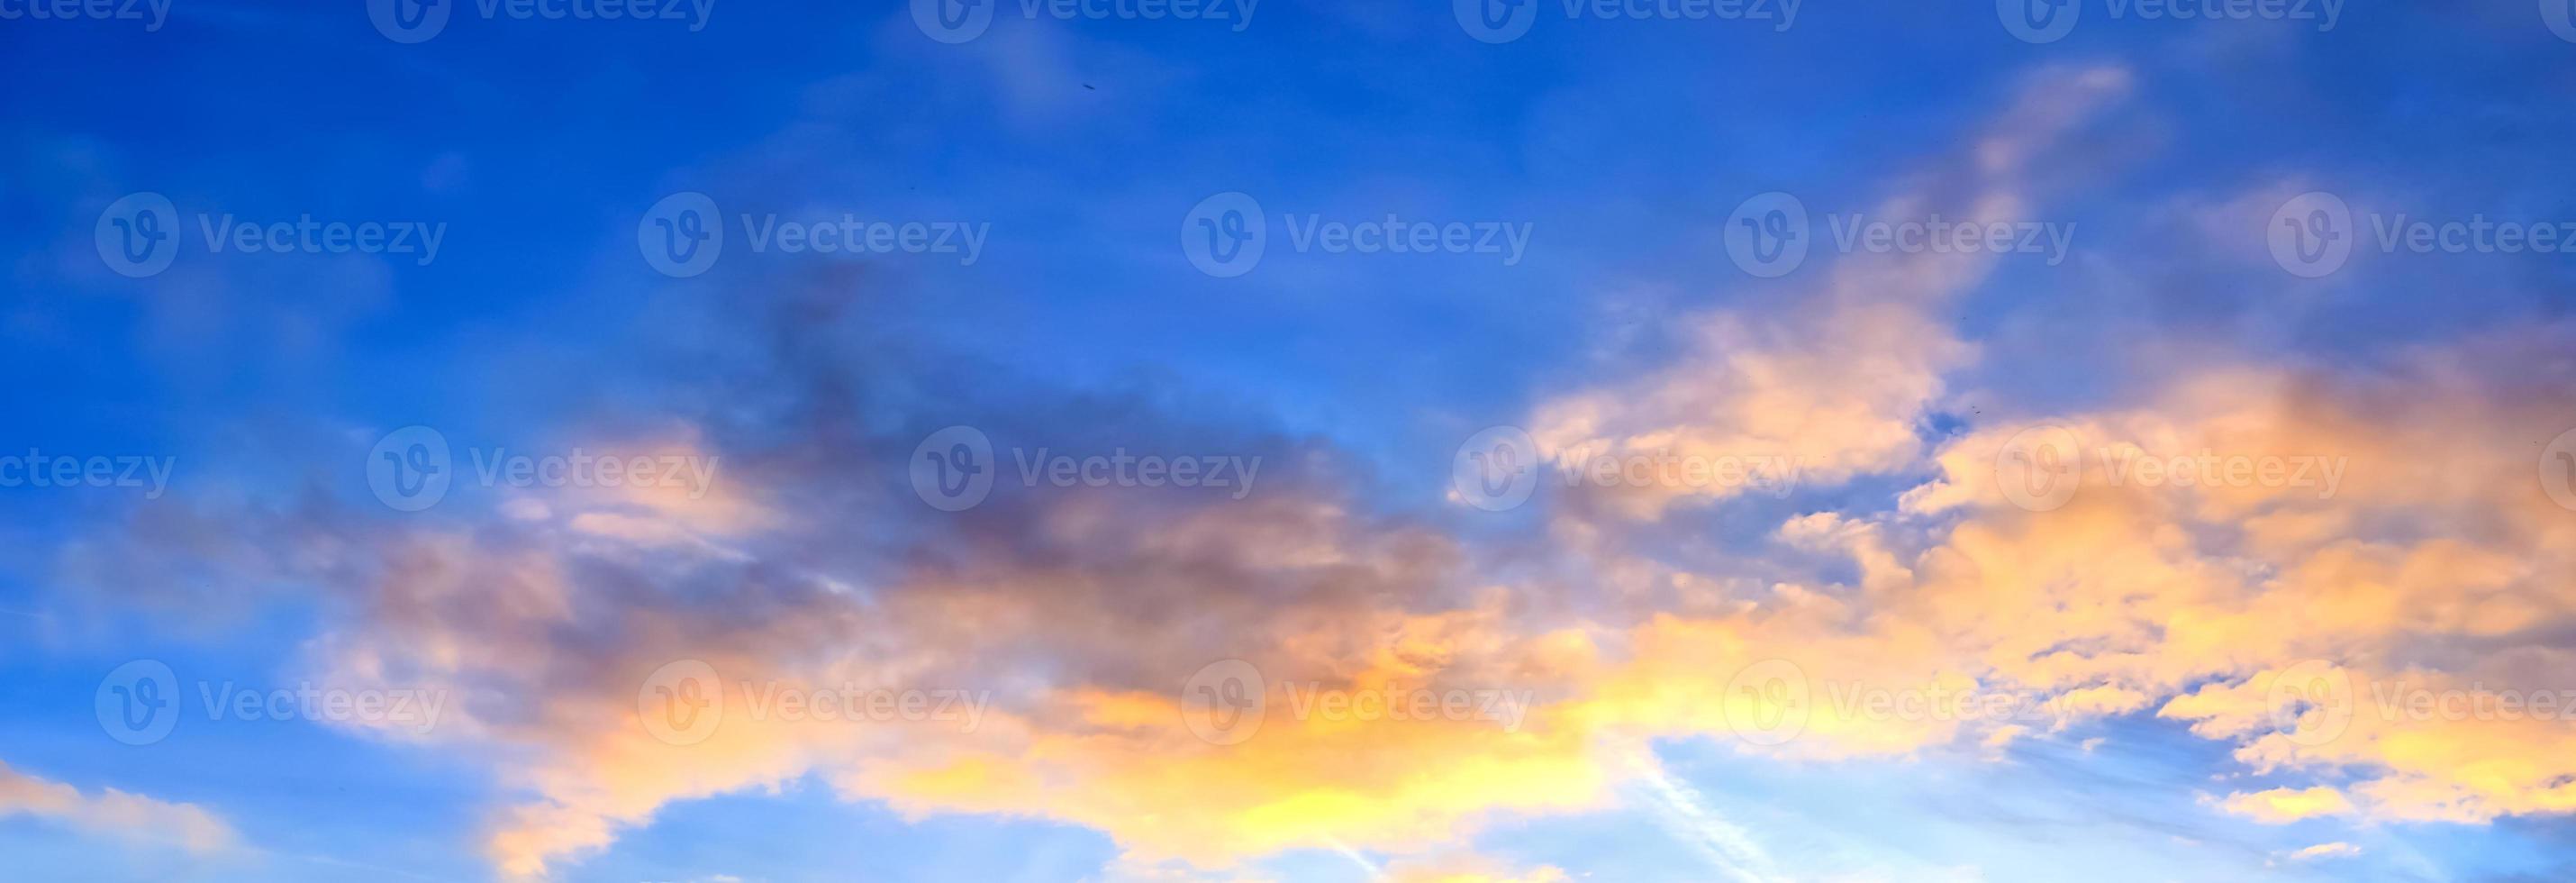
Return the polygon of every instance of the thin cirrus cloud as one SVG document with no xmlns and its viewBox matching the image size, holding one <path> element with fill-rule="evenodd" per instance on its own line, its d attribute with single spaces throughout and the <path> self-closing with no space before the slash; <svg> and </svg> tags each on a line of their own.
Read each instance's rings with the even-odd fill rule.
<svg viewBox="0 0 2576 883">
<path fill-rule="evenodd" d="M 88 794 L 70 785 L 22 773 L 0 763 L 0 816 L 27 815 L 91 834 L 138 843 L 174 845 L 192 853 L 220 854 L 237 848 L 241 842 L 232 827 L 215 814 L 197 805 L 164 801 L 111 788 Z"/>
</svg>

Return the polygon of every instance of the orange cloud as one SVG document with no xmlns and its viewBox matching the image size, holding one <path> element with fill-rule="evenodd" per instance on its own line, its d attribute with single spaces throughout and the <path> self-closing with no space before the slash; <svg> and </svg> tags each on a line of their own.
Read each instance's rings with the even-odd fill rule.
<svg viewBox="0 0 2576 883">
<path fill-rule="evenodd" d="M 2231 794 L 2221 805 L 2228 812 L 2247 817 L 2264 824 L 2285 824 L 2295 821 L 2323 816 L 2352 814 L 2354 807 L 2342 793 L 2330 787 L 2320 786 L 2301 790 L 2278 788 L 2259 792 Z"/>
<path fill-rule="evenodd" d="M 218 853 L 238 846 L 238 837 L 230 826 L 212 813 L 193 804 L 167 802 L 110 788 L 89 796 L 68 785 L 24 774 L 0 763 L 0 816 L 23 814 L 55 820 L 86 831 L 134 841 L 172 844 L 196 853 Z"/>
</svg>

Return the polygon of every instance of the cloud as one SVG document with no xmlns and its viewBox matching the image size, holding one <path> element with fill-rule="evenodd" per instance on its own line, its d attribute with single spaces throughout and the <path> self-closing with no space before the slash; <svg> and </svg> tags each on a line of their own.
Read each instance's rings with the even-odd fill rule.
<svg viewBox="0 0 2576 883">
<path fill-rule="evenodd" d="M 2258 792 L 2230 794 L 2220 805 L 2228 812 L 2253 819 L 2260 823 L 2278 825 L 2316 817 L 2351 814 L 2355 809 L 2341 792 L 2331 787 L 2319 786 L 2299 790 L 2279 788 Z"/>
<path fill-rule="evenodd" d="M 798 293 L 708 332 L 744 343 L 711 349 L 668 410 L 700 416 L 617 433 L 579 423 L 592 448 L 700 458 L 714 481 L 644 494 L 553 488 L 405 522 L 357 516 L 325 499 L 262 507 L 219 501 L 155 506 L 61 556 L 71 585 L 321 585 L 330 619 L 302 656 L 325 686 L 442 689 L 459 699 L 434 732 L 367 731 L 484 761 L 510 799 L 489 809 L 481 848 L 504 874 L 538 877 L 608 847 L 673 803 L 812 780 L 916 818 L 955 812 L 1049 819 L 1104 831 L 1129 867 L 1229 871 L 1288 850 L 1390 855 L 1389 872 L 1441 879 L 1557 879 L 1561 872 L 1456 862 L 1439 850 L 1506 819 L 1634 807 L 1722 876 L 1759 881 L 1784 874 L 1761 838 L 1651 759 L 1659 741 L 1708 738 L 1748 755 L 1806 762 L 1972 758 L 2108 718 L 2187 728 L 2260 773 L 2340 783 L 2230 795 L 2219 808 L 2266 823 L 2326 816 L 2463 821 L 2576 810 L 2576 754 L 2562 723 L 2388 714 L 2369 688 L 2403 683 L 2473 697 L 2559 686 L 2570 661 L 2559 648 L 2576 591 L 2550 581 L 2576 549 L 2576 522 L 2532 485 L 2533 458 L 2573 405 L 2568 328 L 2523 327 L 2357 369 L 2217 360 L 2151 379 L 2134 398 L 2077 411 L 1969 419 L 1943 412 L 1953 376 L 1977 356 L 1947 317 L 1992 272 L 1992 255 L 1847 256 L 1819 266 L 1809 296 L 1781 313 L 1688 316 L 1678 358 L 1635 376 L 1575 379 L 1531 410 L 1531 433 L 1559 463 L 1601 454 L 1787 455 L 1820 488 L 1871 476 L 1916 483 L 1899 496 L 1787 516 L 1741 559 L 1620 549 L 1742 493 L 1740 487 L 1623 487 L 1557 510 L 1548 548 L 1505 553 L 1439 523 L 1372 508 L 1364 469 L 1327 443 L 1204 415 L 1172 390 L 1100 392 L 993 372 L 880 329 L 857 295 Z M 2133 75 L 2106 67 L 2043 70 L 1963 145 L 1903 182 L 1877 215 L 2031 219 L 2068 134 L 2120 106 Z M 1243 498 L 1138 488 L 997 486 L 982 506 L 940 513 L 913 497 L 905 464 L 922 437 L 966 422 L 997 442 L 1077 454 L 1126 448 L 1264 458 L 1261 487 Z M 786 720 L 765 696 L 949 689 L 991 695 L 976 720 Z M 1228 659 L 1260 672 L 1261 730 L 1237 743 L 1192 732 L 1192 674 Z M 1525 695 L 1511 721 L 1299 713 L 1300 695 L 1390 695 Z M 2079 440 L 2063 506 L 2018 506 L 1996 474 L 2033 425 Z M 703 739 L 657 736 L 653 676 L 683 660 L 716 671 Z M 2204 454 L 2308 465 L 2313 480 L 2169 480 Z M 1527 560 L 1567 574 L 1535 577 L 1503 565 Z"/>
<path fill-rule="evenodd" d="M 0 816 L 27 815 L 50 819 L 84 831 L 137 842 L 167 844 L 202 854 L 225 852 L 238 846 L 238 838 L 231 827 L 211 812 L 192 804 L 167 802 L 110 788 L 88 795 L 71 786 L 20 773 L 0 763 Z"/>
<path fill-rule="evenodd" d="M 1718 462 L 1731 458 L 1787 458 L 1796 474 L 1760 476 L 1753 482 L 1661 482 L 1609 491 L 1608 510 L 1634 519 L 1655 519 L 1676 502 L 1722 500 L 1755 487 L 1792 482 L 1839 483 L 1860 475 L 1897 472 L 1917 464 L 1919 423 L 1944 388 L 1943 374 L 1966 363 L 1974 351 L 1940 319 L 1950 303 L 1986 278 L 1997 254 L 1943 250 L 1907 254 L 1850 253 L 1825 267 L 1817 288 L 1780 316 L 1762 319 L 1727 312 L 1683 321 L 1684 353 L 1675 363 L 1645 375 L 1582 389 L 1542 403 L 1531 418 L 1530 433 L 1546 456 L 1571 469 L 1600 457 L 1675 456 Z M 2127 95 L 2133 76 L 2121 67 L 2087 69 L 2046 69 L 2029 77 L 2011 105 L 1962 151 L 1868 213 L 1872 218 L 1912 220 L 1940 216 L 1998 223 L 2033 220 L 2026 180 L 2059 138 Z"/>
<path fill-rule="evenodd" d="M 1571 879 L 1562 869 L 1550 865 L 1524 870 L 1510 870 L 1488 859 L 1467 857 L 1398 864 L 1390 867 L 1377 879 L 1391 883 L 1563 883 Z"/>
<path fill-rule="evenodd" d="M 2288 853 L 2285 858 L 2294 862 L 2310 862 L 2331 859 L 2356 857 L 2362 854 L 2362 849 L 2350 843 L 2337 841 L 2310 846 Z"/>
</svg>

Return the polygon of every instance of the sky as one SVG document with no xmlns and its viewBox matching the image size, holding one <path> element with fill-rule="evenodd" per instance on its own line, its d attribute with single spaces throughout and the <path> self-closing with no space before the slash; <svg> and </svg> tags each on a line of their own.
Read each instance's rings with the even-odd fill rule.
<svg viewBox="0 0 2576 883">
<path fill-rule="evenodd" d="M 2576 22 L 2567 3 L 2082 0 L 1850 5 L 1794 0 L 1465 0 L 1400 4 L 1067 0 L 762 5 L 666 0 L 0 0 L 0 367 L 19 380 L 0 391 L 0 858 L 27 880 L 1098 881 L 2545 881 L 2576 875 L 2576 177 Z"/>
</svg>

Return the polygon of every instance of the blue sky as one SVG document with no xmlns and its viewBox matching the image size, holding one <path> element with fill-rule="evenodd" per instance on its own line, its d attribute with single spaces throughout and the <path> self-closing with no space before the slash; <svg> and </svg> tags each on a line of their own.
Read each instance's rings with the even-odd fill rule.
<svg viewBox="0 0 2576 883">
<path fill-rule="evenodd" d="M 2397 715 L 2374 696 L 2567 692 L 2576 550 L 2576 386 L 2576 258 L 2479 239 L 2406 248 L 2403 224 L 2501 224 L 2552 243 L 2576 228 L 2576 181 L 2563 173 L 2576 45 L 2563 0 L 2474 6 L 2290 4 L 2185 20 L 2081 0 L 2062 39 L 2017 38 L 2012 5 L 1754 6 L 1499 4 L 1527 33 L 1479 40 L 1474 5 L 1256 6 L 1230 21 L 1121 17 L 1124 6 L 993 3 L 979 32 L 926 29 L 903 3 L 784 9 L 715 3 L 641 21 L 512 14 L 593 4 L 169 2 L 134 19 L 0 0 L 6 297 L 0 495 L 0 849 L 33 879 L 1094 880 L 2045 880 L 2548 880 L 2571 874 L 2571 719 Z M 1528 697 L 1526 721 L 1283 717 L 1297 685 Z M 746 704 L 756 688 L 982 695 L 982 718 L 826 726 Z M 2021 719 L 1856 718 L 1827 693 L 1961 686 L 2027 701 Z M 650 254 L 673 194 L 701 194 L 726 240 L 702 272 L 663 273 Z M 206 698 L 302 689 L 423 703 L 411 712 L 216 717 Z M 1238 659 L 1268 685 L 1265 733 L 1209 739 L 1204 677 Z M 2009 244 L 1954 252 L 1846 244 L 1835 225 L 2003 224 Z M 209 230 L 312 219 L 403 245 L 217 250 Z M 717 730 L 646 721 L 677 660 L 721 670 Z M 1744 733 L 1742 671 L 1795 671 L 1797 733 Z M 1762 275 L 1729 232 L 1794 202 L 1805 259 Z M 1240 204 L 1266 225 L 1258 261 L 1208 273 L 1189 245 Z M 1786 469 L 1774 484 L 1580 475 L 1599 460 Z M 2038 437 L 2086 458 L 2036 503 L 1999 474 Z M 1467 237 L 1425 253 L 1368 252 L 1305 232 L 1332 226 Z M 799 252 L 767 231 L 844 222 L 883 235 L 873 251 Z M 140 193 L 168 201 L 167 264 L 124 261 Z M 162 671 L 179 696 L 176 728 L 145 735 L 114 719 Z M 2350 251 L 2321 263 L 2281 244 L 2321 195 Z M 981 457 L 992 487 L 958 500 L 926 475 L 955 441 Z M 2278 698 L 2295 671 L 2336 678 L 2331 731 Z M 447 483 L 430 499 L 389 480 L 432 439 Z M 1496 500 L 1464 471 L 1508 452 L 1523 490 Z M 2244 461 L 2239 476 L 2184 483 L 2130 466 Z M 1109 462 L 1131 454 L 1207 477 L 1147 481 Z M 655 465 L 660 482 L 605 475 L 600 456 Z M 447 17 L 424 34 L 379 21 L 433 8 Z"/>
</svg>

